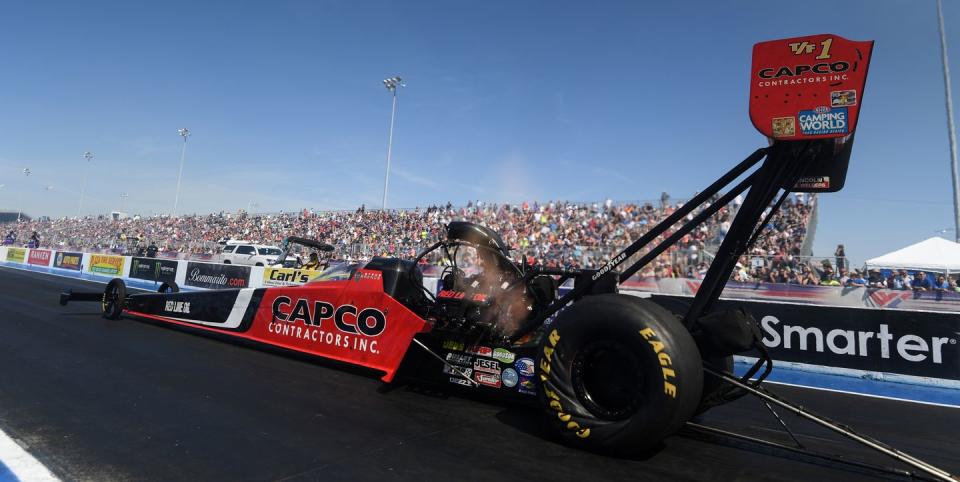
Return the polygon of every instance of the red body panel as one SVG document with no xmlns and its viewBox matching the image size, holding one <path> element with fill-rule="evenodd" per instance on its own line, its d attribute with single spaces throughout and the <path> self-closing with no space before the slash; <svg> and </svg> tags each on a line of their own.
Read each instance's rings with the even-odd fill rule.
<svg viewBox="0 0 960 482">
<path fill-rule="evenodd" d="M 316 282 L 300 286 L 267 288 L 250 325 L 241 331 L 220 329 L 193 323 L 188 320 L 129 310 L 128 314 L 220 333 L 383 371 L 382 381 L 388 382 L 392 380 L 416 333 L 431 331 L 431 325 L 384 292 L 380 272 L 360 270 L 351 280 Z"/>
</svg>

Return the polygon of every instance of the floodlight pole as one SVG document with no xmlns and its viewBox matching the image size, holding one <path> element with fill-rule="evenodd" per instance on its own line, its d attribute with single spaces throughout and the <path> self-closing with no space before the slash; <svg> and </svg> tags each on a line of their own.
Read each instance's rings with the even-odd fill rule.
<svg viewBox="0 0 960 482">
<path fill-rule="evenodd" d="M 386 162 L 386 167 L 384 187 L 382 203 L 382 210 L 386 210 L 391 159 L 392 149 L 392 142 L 397 103 L 397 87 L 406 87 L 399 75 L 394 77 L 383 80 L 385 86 L 392 95 L 392 103 L 391 118 L 388 139 L 388 146 Z"/>
<path fill-rule="evenodd" d="M 83 158 L 87 161 L 84 173 L 84 178 L 82 186 L 78 208 L 77 217 L 80 217 L 85 194 L 85 189 L 87 184 L 89 171 L 90 162 L 94 156 L 90 151 L 83 152 Z"/>
<path fill-rule="evenodd" d="M 177 182 L 175 199 L 172 216 L 176 216 L 178 208 L 181 184 L 182 174 L 185 158 L 185 154 L 187 143 L 187 139 L 191 133 L 188 129 L 182 128 L 178 130 L 179 135 L 183 138 L 183 143 Z"/>
<path fill-rule="evenodd" d="M 945 88 L 945 96 L 949 141 L 951 160 L 951 178 L 953 189 L 953 199 L 955 223 L 955 241 L 960 243 L 960 179 L 958 179 L 958 167 L 956 141 L 956 136 L 953 118 L 951 83 L 948 60 L 944 24 L 942 10 L 942 0 L 937 0 L 937 7 L 942 63 Z"/>
<path fill-rule="evenodd" d="M 20 203 L 19 202 L 20 206 L 18 209 L 17 222 L 19 223 L 21 220 L 22 208 L 25 201 L 22 199 Z M 25 168 L 21 172 L 28 178 L 31 174 L 31 172 L 29 168 Z"/>
</svg>

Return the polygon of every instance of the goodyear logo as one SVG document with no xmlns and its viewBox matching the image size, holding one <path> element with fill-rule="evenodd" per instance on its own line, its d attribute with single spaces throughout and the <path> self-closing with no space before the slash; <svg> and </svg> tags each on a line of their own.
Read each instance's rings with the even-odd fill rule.
<svg viewBox="0 0 960 482">
<path fill-rule="evenodd" d="M 566 430 L 573 432 L 580 438 L 588 438 L 592 429 L 580 425 L 577 421 L 573 420 L 571 414 L 566 411 L 558 394 L 547 387 L 544 383 L 543 390 L 549 401 L 549 407 L 556 412 L 558 419 Z M 552 356 L 560 339 L 560 335 L 556 329 L 553 329 L 548 336 L 547 343 L 544 345 L 543 352 L 539 367 L 541 371 L 540 377 L 542 382 L 547 382 L 550 371 Z"/>
</svg>

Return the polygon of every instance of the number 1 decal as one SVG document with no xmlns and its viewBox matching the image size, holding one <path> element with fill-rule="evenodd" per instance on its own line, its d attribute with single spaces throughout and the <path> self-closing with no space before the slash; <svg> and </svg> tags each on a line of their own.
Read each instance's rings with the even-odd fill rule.
<svg viewBox="0 0 960 482">
<path fill-rule="evenodd" d="M 790 43 L 789 47 L 794 54 L 799 55 L 812 53 L 816 50 L 817 46 L 805 41 L 803 42 Z M 814 58 L 818 60 L 830 59 L 831 57 L 829 52 L 833 41 L 833 38 L 827 38 L 820 43 L 821 49 L 821 53 Z"/>
</svg>

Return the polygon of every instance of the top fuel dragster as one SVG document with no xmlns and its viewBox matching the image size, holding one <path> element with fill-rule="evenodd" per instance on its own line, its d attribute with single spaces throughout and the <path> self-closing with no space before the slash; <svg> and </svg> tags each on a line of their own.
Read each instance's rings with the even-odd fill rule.
<svg viewBox="0 0 960 482">
<path fill-rule="evenodd" d="M 772 368 L 754 320 L 746 312 L 717 310 L 714 305 L 738 258 L 747 250 L 790 192 L 832 192 L 843 188 L 873 44 L 825 34 L 759 43 L 754 46 L 749 110 L 752 122 L 770 141 L 769 147 L 760 148 L 597 270 L 549 269 L 511 261 L 508 247 L 492 229 L 465 222 L 450 222 L 446 236 L 412 260 L 378 257 L 365 264 L 343 265 L 302 286 L 178 292 L 174 286 L 162 293 L 127 294 L 122 279 L 111 280 L 104 293 L 64 293 L 60 300 L 100 300 L 104 316 L 145 318 L 250 340 L 378 370 L 384 382 L 394 381 L 402 362 L 414 378 L 431 379 L 511 399 L 536 401 L 542 405 L 550 424 L 566 443 L 591 450 L 620 453 L 651 449 L 686 424 L 709 430 L 690 421 L 696 414 L 749 393 L 761 398 L 773 414 L 775 405 L 899 460 L 917 472 L 879 468 L 897 474 L 955 480 L 951 474 L 784 400 L 761 385 Z M 676 315 L 646 299 L 618 293 L 617 286 L 742 193 L 747 193 L 688 311 Z M 444 261 L 437 291 L 425 289 L 419 261 L 438 257 Z M 740 378 L 731 373 L 732 355 L 753 350 L 759 360 Z M 574 288 L 560 297 L 558 285 L 572 279 Z"/>
</svg>

